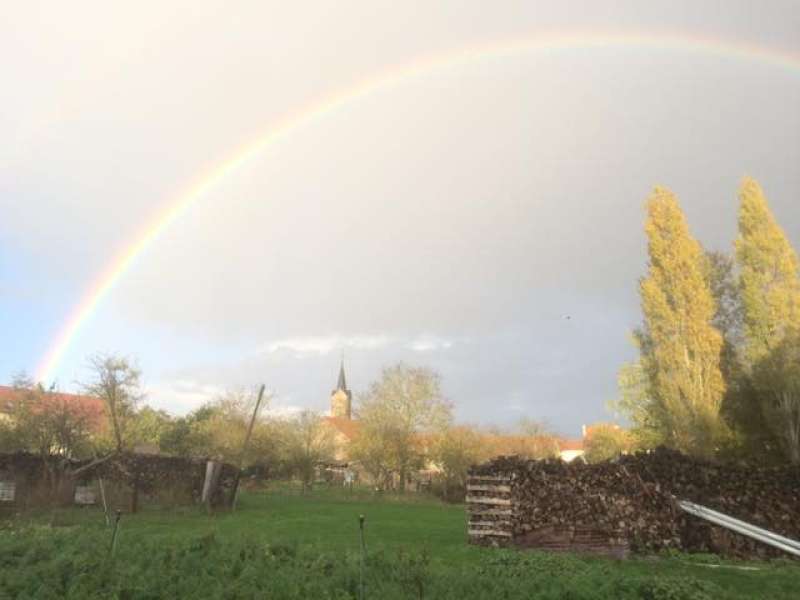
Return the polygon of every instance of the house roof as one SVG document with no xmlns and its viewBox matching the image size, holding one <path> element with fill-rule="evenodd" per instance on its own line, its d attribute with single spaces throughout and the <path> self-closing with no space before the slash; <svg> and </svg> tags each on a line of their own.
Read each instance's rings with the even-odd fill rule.
<svg viewBox="0 0 800 600">
<path fill-rule="evenodd" d="M 591 437 L 595 431 L 599 429 L 606 428 L 610 428 L 618 431 L 622 429 L 620 426 L 614 423 L 604 422 L 600 422 L 584 426 L 584 439 L 587 439 Z"/>
<path fill-rule="evenodd" d="M 560 451 L 580 451 L 584 449 L 584 443 L 582 439 L 575 439 L 569 440 L 565 439 L 558 441 L 558 446 Z"/>
<path fill-rule="evenodd" d="M 92 396 L 66 393 L 60 392 L 46 392 L 44 397 L 48 400 L 55 401 L 61 401 L 73 404 L 82 410 L 92 414 L 92 418 L 100 419 L 104 412 L 104 403 L 98 398 Z M 12 409 L 12 403 L 22 398 L 24 392 L 16 388 L 9 386 L 0 385 L 0 413 L 10 413 Z"/>
</svg>

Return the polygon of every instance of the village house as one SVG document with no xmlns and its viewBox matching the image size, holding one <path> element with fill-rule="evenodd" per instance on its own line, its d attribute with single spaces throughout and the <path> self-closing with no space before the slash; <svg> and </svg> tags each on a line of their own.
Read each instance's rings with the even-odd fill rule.
<svg viewBox="0 0 800 600">
<path fill-rule="evenodd" d="M 87 420 L 93 430 L 98 430 L 103 426 L 104 405 L 102 400 L 91 396 L 53 391 L 47 391 L 40 397 L 48 406 L 60 405 Z M 10 386 L 0 385 L 0 422 L 12 422 L 14 418 L 15 404 L 24 401 L 26 397 L 26 391 L 21 389 Z"/>
</svg>

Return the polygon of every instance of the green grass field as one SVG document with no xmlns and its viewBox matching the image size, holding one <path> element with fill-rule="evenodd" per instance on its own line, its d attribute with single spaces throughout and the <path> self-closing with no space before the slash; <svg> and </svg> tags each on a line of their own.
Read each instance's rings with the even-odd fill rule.
<svg viewBox="0 0 800 600">
<path fill-rule="evenodd" d="M 800 567 L 788 561 L 746 564 L 719 560 L 708 556 L 679 556 L 633 559 L 624 561 L 477 548 L 466 545 L 464 508 L 421 498 L 376 498 L 367 493 L 345 494 L 338 490 L 319 490 L 305 497 L 286 489 L 243 493 L 237 513 L 208 516 L 196 507 L 173 510 L 149 508 L 136 515 L 123 515 L 114 558 L 109 557 L 111 535 L 98 509 L 67 509 L 4 518 L 0 527 L 0 598 L 358 598 L 361 590 L 358 516 L 365 515 L 367 555 L 363 570 L 365 598 L 639 598 L 657 600 L 717 598 L 800 598 Z"/>
</svg>

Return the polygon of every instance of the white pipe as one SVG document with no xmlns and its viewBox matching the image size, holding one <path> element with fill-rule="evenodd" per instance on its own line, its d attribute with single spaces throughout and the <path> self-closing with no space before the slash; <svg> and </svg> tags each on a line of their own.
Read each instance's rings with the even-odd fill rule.
<svg viewBox="0 0 800 600">
<path fill-rule="evenodd" d="M 686 512 L 761 542 L 772 546 L 794 555 L 800 557 L 800 542 L 791 539 L 747 523 L 706 507 L 686 501 L 678 501 L 679 507 Z"/>
<path fill-rule="evenodd" d="M 800 550 L 800 542 L 796 541 L 773 532 L 745 522 L 725 514 L 697 504 L 686 501 L 681 501 L 685 504 L 693 508 L 697 511 L 703 511 L 708 514 L 712 515 L 719 519 L 747 529 L 754 533 L 774 540 L 780 543 L 785 544 Z"/>
</svg>

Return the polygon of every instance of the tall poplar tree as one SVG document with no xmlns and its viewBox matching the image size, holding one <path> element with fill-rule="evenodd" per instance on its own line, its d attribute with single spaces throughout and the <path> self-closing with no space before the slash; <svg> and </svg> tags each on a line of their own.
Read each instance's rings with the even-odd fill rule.
<svg viewBox="0 0 800 600">
<path fill-rule="evenodd" d="M 645 230 L 648 240 L 649 267 L 647 276 L 641 281 L 640 290 L 644 321 L 640 344 L 642 365 L 647 376 L 654 420 L 667 442 L 682 451 L 701 456 L 712 456 L 726 429 L 719 413 L 726 386 L 720 366 L 723 343 L 722 335 L 712 324 L 717 309 L 707 276 L 707 263 L 702 247 L 691 235 L 684 215 L 675 196 L 666 188 L 656 188 L 648 200 Z"/>
<path fill-rule="evenodd" d="M 745 177 L 740 188 L 739 236 L 736 241 L 736 254 L 740 275 L 739 283 L 744 315 L 745 353 L 761 410 L 767 424 L 780 441 L 789 459 L 795 463 L 800 463 L 800 266 L 797 255 L 770 210 L 762 189 L 756 181 Z"/>
<path fill-rule="evenodd" d="M 736 253 L 740 274 L 740 288 L 743 302 L 747 357 L 752 364 L 763 358 L 794 328 L 800 327 L 800 268 L 797 255 L 770 210 L 763 192 L 758 183 L 753 178 L 744 178 L 740 190 L 739 234 L 736 244 Z"/>
</svg>

